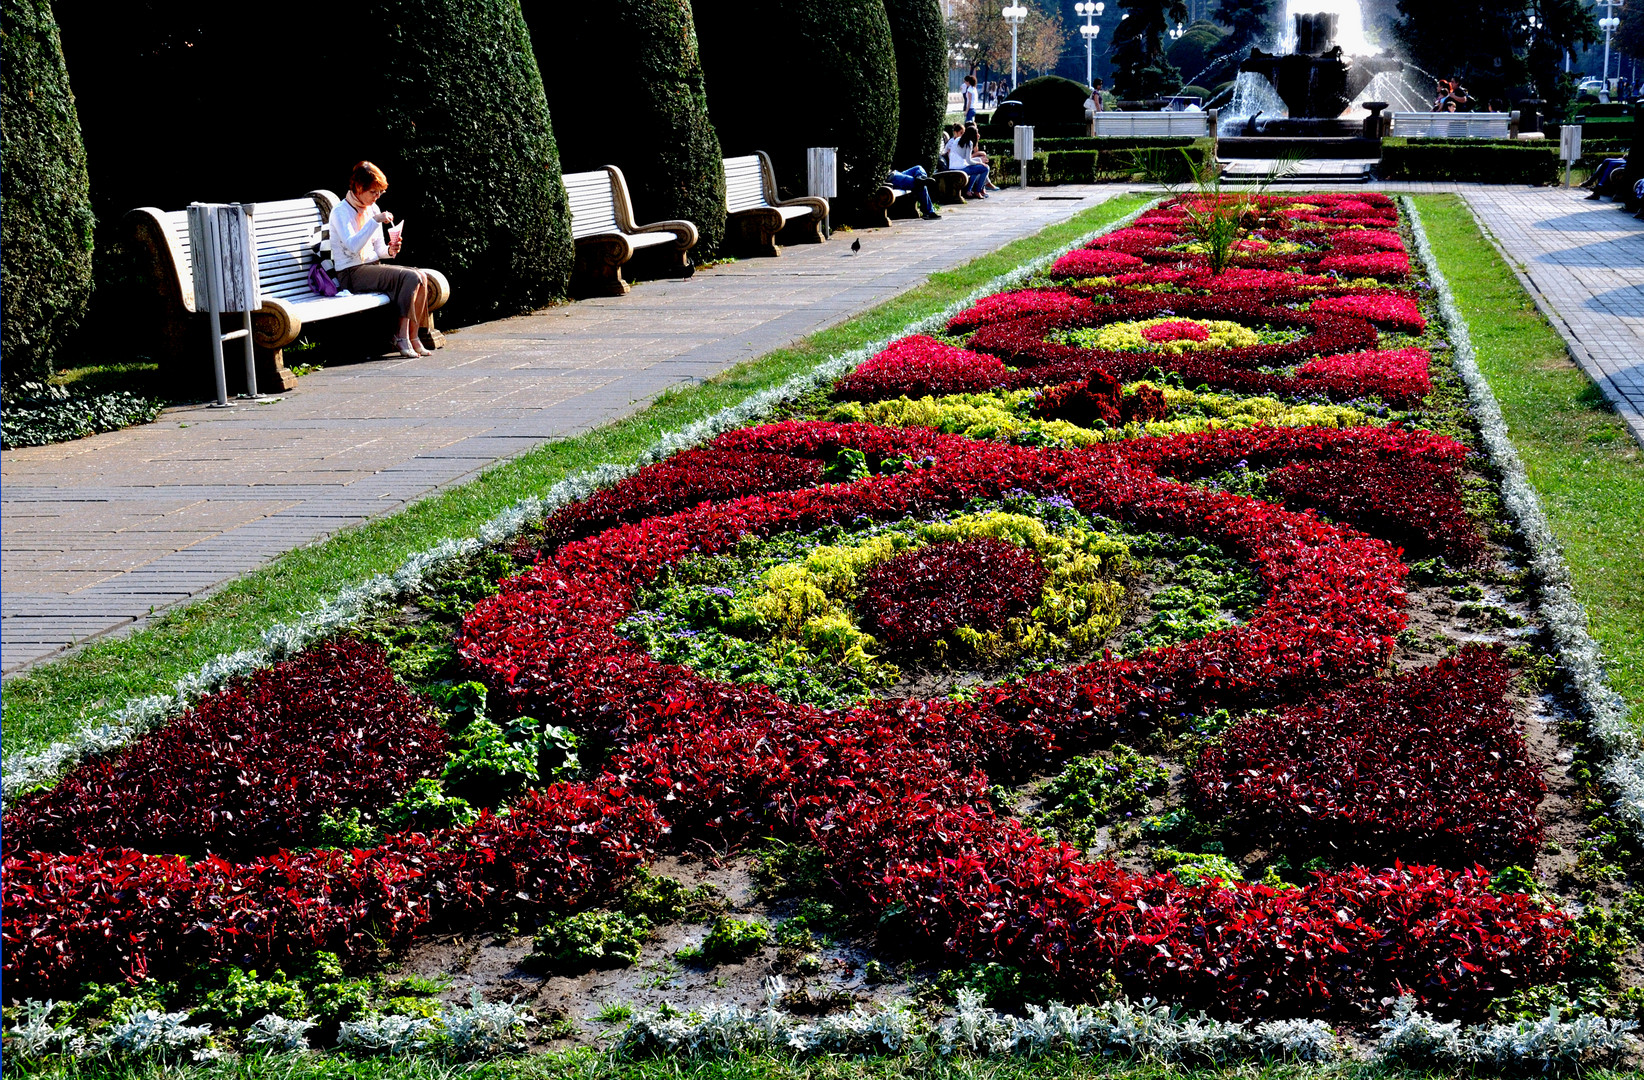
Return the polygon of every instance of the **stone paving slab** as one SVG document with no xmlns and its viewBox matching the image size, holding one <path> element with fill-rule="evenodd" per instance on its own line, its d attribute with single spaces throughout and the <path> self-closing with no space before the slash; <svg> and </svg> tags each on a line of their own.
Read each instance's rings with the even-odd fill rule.
<svg viewBox="0 0 1644 1080">
<path fill-rule="evenodd" d="M 1640 444 L 1644 446 L 1644 225 L 1609 201 L 1588 201 L 1578 188 L 1484 188 L 1465 192 L 1467 202 L 1528 291 L 1568 343 L 1572 354 L 1621 415 Z"/>
<path fill-rule="evenodd" d="M 494 462 L 633 413 L 669 387 L 694 383 L 848 318 L 949 269 L 1129 189 L 1119 186 L 1081 186 L 998 192 L 989 200 L 945 209 L 942 222 L 899 221 L 890 228 L 837 235 L 829 244 L 787 247 L 780 259 L 749 259 L 699 272 L 692 280 L 647 282 L 625 297 L 588 300 L 447 333 L 447 347 L 424 359 L 387 359 L 332 367 L 303 376 L 297 390 L 277 402 L 171 408 L 154 424 L 54 446 L 6 451 L 0 458 L 0 667 L 9 675 L 93 637 L 141 625 L 152 613 L 200 594 L 289 550 L 473 476 Z M 852 236 L 862 239 L 861 255 L 849 251 Z"/>
</svg>

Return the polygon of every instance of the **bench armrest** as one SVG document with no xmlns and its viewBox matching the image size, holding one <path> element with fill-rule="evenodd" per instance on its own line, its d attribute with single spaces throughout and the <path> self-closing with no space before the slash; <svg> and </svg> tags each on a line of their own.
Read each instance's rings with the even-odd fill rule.
<svg viewBox="0 0 1644 1080">
<path fill-rule="evenodd" d="M 817 196 L 799 196 L 785 200 L 772 200 L 771 205 L 777 207 L 805 207 L 811 209 L 813 217 L 818 220 L 824 219 L 829 214 L 829 203 L 825 197 Z"/>
<path fill-rule="evenodd" d="M 687 220 L 680 219 L 659 222 L 631 228 L 627 231 L 636 234 L 669 232 L 678 234 L 681 250 L 687 250 L 695 246 L 699 239 L 699 233 L 695 224 Z"/>
</svg>

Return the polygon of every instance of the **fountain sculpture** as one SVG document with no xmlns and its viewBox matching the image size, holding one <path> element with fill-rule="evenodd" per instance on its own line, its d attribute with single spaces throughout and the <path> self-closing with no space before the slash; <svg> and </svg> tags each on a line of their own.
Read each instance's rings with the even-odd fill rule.
<svg viewBox="0 0 1644 1080">
<path fill-rule="evenodd" d="M 1338 15 L 1332 12 L 1295 13 L 1296 46 L 1292 55 L 1274 55 L 1255 48 L 1238 70 L 1258 74 L 1272 84 L 1288 108 L 1289 120 L 1271 119 L 1259 124 L 1263 135 L 1324 136 L 1357 134 L 1358 123 L 1338 120 L 1347 107 L 1378 73 L 1403 70 L 1401 61 L 1382 57 L 1346 56 L 1336 40 Z"/>
</svg>

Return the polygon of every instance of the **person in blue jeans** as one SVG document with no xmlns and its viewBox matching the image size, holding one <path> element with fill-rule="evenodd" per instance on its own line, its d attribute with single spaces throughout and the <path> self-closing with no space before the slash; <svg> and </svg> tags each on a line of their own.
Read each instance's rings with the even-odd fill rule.
<svg viewBox="0 0 1644 1080">
<path fill-rule="evenodd" d="M 905 171 L 890 170 L 887 182 L 890 187 L 900 190 L 916 192 L 919 201 L 919 209 L 925 219 L 937 219 L 941 216 L 935 209 L 931 194 L 933 180 L 922 166 L 916 165 Z"/>
</svg>

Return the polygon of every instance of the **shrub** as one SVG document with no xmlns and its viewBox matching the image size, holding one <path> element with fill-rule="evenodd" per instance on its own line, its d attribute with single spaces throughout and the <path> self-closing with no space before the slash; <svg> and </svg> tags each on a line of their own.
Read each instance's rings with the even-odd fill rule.
<svg viewBox="0 0 1644 1080">
<path fill-rule="evenodd" d="M 0 419 L 0 446 L 7 448 L 46 445 L 153 421 L 165 407 L 161 402 L 123 391 L 77 397 L 61 386 L 25 382 L 8 386 L 3 415 Z"/>
<path fill-rule="evenodd" d="M 1519 184 L 1548 184 L 1556 182 L 1559 175 L 1558 147 L 1556 142 L 1545 141 L 1536 142 L 1389 138 L 1382 141 L 1380 173 L 1385 180 L 1443 180 Z"/>
<path fill-rule="evenodd" d="M 709 111 L 726 154 L 741 155 L 763 150 L 771 154 L 780 186 L 792 194 L 804 193 L 806 146 L 834 146 L 839 149 L 838 204 L 849 213 L 885 183 L 896 147 L 899 101 L 895 52 L 883 0 L 767 0 L 755 13 L 739 0 L 696 0 L 692 5 L 707 82 Z M 771 92 L 772 71 L 778 69 L 785 84 L 809 95 L 802 120 L 794 117 L 791 96 Z"/>
<path fill-rule="evenodd" d="M 530 27 L 539 69 L 555 73 L 544 81 L 562 166 L 569 173 L 615 165 L 623 170 L 639 222 L 682 219 L 695 223 L 700 239 L 692 254 L 697 259 L 712 257 L 723 241 L 725 226 L 725 185 L 719 140 L 710 120 L 695 26 L 688 0 L 629 0 L 568 6 L 546 0 L 527 0 L 520 6 Z"/>
<path fill-rule="evenodd" d="M 19 383 L 46 381 L 67 336 L 80 321 L 90 295 L 94 218 L 91 210 L 85 151 L 56 24 L 48 0 L 5 0 L 0 38 L 0 114 L 4 121 L 0 202 L 0 299 L 0 353 L 4 354 L 3 377 L 7 389 Z"/>
<path fill-rule="evenodd" d="M 930 170 L 936 161 L 948 105 L 948 69 L 947 40 L 941 4 L 936 0 L 884 0 L 895 53 L 898 81 L 899 115 L 896 147 L 891 166 L 904 170 L 916 163 Z"/>
<path fill-rule="evenodd" d="M 1010 97 L 1022 103 L 1022 124 L 1036 126 L 1041 125 L 1082 123 L 1084 116 L 1084 102 L 1089 96 L 1089 86 L 1058 76 L 1044 76 L 1021 83 L 1011 92 Z"/>
</svg>

